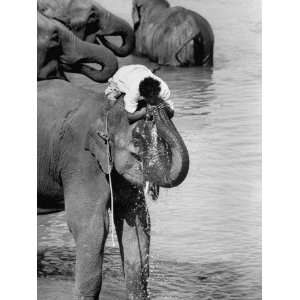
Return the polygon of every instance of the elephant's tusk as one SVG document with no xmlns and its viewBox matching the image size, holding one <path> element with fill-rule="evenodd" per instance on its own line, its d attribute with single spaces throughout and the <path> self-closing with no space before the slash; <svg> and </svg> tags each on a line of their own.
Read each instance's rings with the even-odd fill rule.
<svg viewBox="0 0 300 300">
<path fill-rule="evenodd" d="M 106 42 L 105 35 L 101 35 L 101 37 L 98 36 L 98 34 L 95 38 L 98 44 L 103 45 L 103 43 L 101 39 L 105 40 Z"/>
<path fill-rule="evenodd" d="M 97 43 L 101 45 L 102 43 L 99 37 L 97 35 L 96 38 L 95 38 L 97 42 Z"/>
</svg>

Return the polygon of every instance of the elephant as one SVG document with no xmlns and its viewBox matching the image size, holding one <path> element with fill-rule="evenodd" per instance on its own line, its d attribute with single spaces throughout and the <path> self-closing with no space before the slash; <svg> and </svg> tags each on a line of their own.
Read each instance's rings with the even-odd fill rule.
<svg viewBox="0 0 300 300">
<path fill-rule="evenodd" d="M 124 57 L 130 54 L 134 48 L 134 34 L 130 25 L 122 19 L 112 14 L 104 8 L 97 2 L 93 0 L 38 0 L 38 10 L 48 17 L 57 19 L 64 23 L 76 36 L 85 41 L 96 44 L 101 43 L 112 51 L 116 55 L 120 57 Z M 118 46 L 106 39 L 105 36 L 120 36 L 122 39 L 122 45 Z"/>
<path fill-rule="evenodd" d="M 114 222 L 117 234 L 125 279 L 128 299 L 149 299 L 147 285 L 149 269 L 150 220 L 142 187 L 147 181 L 168 188 L 179 185 L 187 176 L 189 167 L 189 158 L 188 151 L 180 135 L 161 104 L 150 107 L 147 119 L 140 120 L 130 125 L 122 98 L 115 101 L 107 100 L 103 94 L 75 86 L 65 80 L 52 80 L 38 81 L 38 149 L 37 153 L 38 167 L 38 190 L 37 194 L 38 206 L 43 213 L 65 209 L 68 227 L 74 238 L 76 247 L 75 280 L 75 299 L 87 300 L 98 299 L 101 290 L 104 247 L 109 228 L 108 211 L 110 204 L 110 174 L 114 200 Z M 152 133 L 155 128 L 157 134 L 156 138 Z"/>
<path fill-rule="evenodd" d="M 64 71 L 81 73 L 97 82 L 105 82 L 114 74 L 118 67 L 117 59 L 111 51 L 105 47 L 100 45 L 95 45 L 81 40 L 77 37 L 66 27 L 60 22 L 54 19 L 50 19 L 38 12 L 37 15 L 37 80 L 44 80 L 56 78 L 59 79 L 67 79 Z M 86 63 L 96 63 L 102 66 L 102 70 L 97 70 L 85 64 Z"/>
<path fill-rule="evenodd" d="M 135 51 L 137 55 L 147 56 L 151 60 L 161 65 L 182 66 L 190 66 L 195 65 L 213 67 L 214 35 L 212 29 L 207 20 L 195 12 L 181 7 L 170 7 L 170 4 L 165 0 L 133 0 L 132 11 L 132 17 L 134 25 L 135 39 Z"/>
</svg>

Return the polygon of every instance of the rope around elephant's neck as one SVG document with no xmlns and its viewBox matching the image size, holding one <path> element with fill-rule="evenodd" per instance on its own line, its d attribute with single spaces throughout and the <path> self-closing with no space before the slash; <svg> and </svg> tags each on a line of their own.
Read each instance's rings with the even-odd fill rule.
<svg viewBox="0 0 300 300">
<path fill-rule="evenodd" d="M 112 181 L 111 176 L 112 166 L 111 157 L 109 140 L 108 123 L 108 116 L 109 112 L 107 112 L 106 117 L 106 124 L 107 148 L 107 162 L 109 181 L 110 190 L 111 204 L 111 230 L 112 246 L 115 247 L 114 236 L 114 229 L 115 231 L 114 222 L 114 201 L 112 185 Z"/>
</svg>

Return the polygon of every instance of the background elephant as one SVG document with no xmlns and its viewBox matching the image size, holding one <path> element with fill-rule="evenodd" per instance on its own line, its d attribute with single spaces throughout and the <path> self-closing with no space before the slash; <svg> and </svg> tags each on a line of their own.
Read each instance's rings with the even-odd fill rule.
<svg viewBox="0 0 300 300">
<path fill-rule="evenodd" d="M 58 21 L 47 17 L 38 12 L 37 17 L 37 79 L 42 80 L 54 78 L 61 78 L 66 79 L 64 71 L 81 73 L 95 81 L 100 82 L 104 82 L 115 73 L 118 67 L 117 60 L 113 53 L 105 47 L 98 45 L 94 45 L 83 41 L 78 38 L 68 29 L 64 25 Z M 86 63 L 96 63 L 102 66 L 101 70 L 97 70 L 92 67 L 85 64 Z"/>
<path fill-rule="evenodd" d="M 100 5 L 96 1 L 90 0 L 38 0 L 38 10 L 49 17 L 57 19 L 64 23 L 78 37 L 83 40 L 93 43 L 102 43 L 116 55 L 122 57 L 129 55 L 133 51 L 134 45 L 134 34 L 130 25 L 125 21 L 109 12 Z M 118 46 L 106 39 L 107 36 L 120 36 L 122 39 L 122 45 Z"/>
<path fill-rule="evenodd" d="M 170 7 L 169 3 L 165 0 L 133 0 L 132 16 L 134 25 L 136 44 L 136 53 L 142 55 L 148 56 L 151 60 L 163 65 L 182 66 L 196 65 L 207 66 L 213 66 L 213 60 L 214 36 L 210 25 L 204 18 L 195 12 L 181 7 Z"/>
<path fill-rule="evenodd" d="M 104 95 L 76 87 L 65 81 L 59 80 L 38 81 L 38 206 L 47 209 L 65 208 L 68 225 L 74 237 L 76 245 L 76 269 L 75 280 L 76 292 L 82 300 L 97 299 L 100 292 L 102 279 L 102 267 L 104 246 L 108 231 L 108 214 L 110 190 L 107 175 L 109 171 L 106 139 L 108 135 L 113 165 L 112 182 L 115 198 L 114 202 L 115 208 L 114 218 L 120 249 L 129 299 L 148 299 L 147 280 L 149 273 L 148 259 L 150 238 L 150 222 L 142 188 L 146 180 L 161 186 L 170 187 L 180 184 L 186 177 L 189 167 L 189 158 L 187 150 L 181 137 L 163 109 L 152 108 L 152 120 L 140 121 L 130 125 L 122 103 L 105 100 Z M 150 135 L 156 125 L 158 137 L 153 139 Z M 151 145 L 155 140 L 156 148 Z M 148 162 L 152 158 L 152 165 Z"/>
</svg>

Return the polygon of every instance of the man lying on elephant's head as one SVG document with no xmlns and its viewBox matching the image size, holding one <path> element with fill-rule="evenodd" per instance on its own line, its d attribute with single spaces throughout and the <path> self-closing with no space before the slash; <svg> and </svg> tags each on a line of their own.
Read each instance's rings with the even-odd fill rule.
<svg viewBox="0 0 300 300">
<path fill-rule="evenodd" d="M 120 68 L 109 81 L 109 85 L 105 91 L 107 98 L 111 100 L 115 100 L 124 95 L 124 105 L 127 112 L 129 122 L 132 123 L 146 117 L 147 113 L 147 105 L 152 106 L 156 106 L 164 102 L 167 113 L 170 119 L 174 114 L 174 107 L 173 102 L 169 99 L 170 95 L 170 91 L 166 83 L 162 79 L 155 75 L 146 67 L 142 65 L 128 65 Z"/>
</svg>

